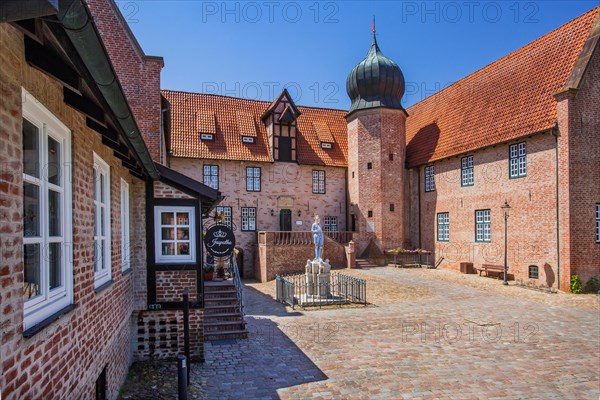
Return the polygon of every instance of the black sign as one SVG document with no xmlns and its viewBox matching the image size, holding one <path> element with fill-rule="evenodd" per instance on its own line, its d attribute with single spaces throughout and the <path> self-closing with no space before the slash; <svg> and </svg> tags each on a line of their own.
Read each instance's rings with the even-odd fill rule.
<svg viewBox="0 0 600 400">
<path fill-rule="evenodd" d="M 229 227 L 222 225 L 215 225 L 207 230 L 204 241 L 208 253 L 215 257 L 227 257 L 234 251 L 235 243 L 235 237 L 233 231 Z"/>
</svg>

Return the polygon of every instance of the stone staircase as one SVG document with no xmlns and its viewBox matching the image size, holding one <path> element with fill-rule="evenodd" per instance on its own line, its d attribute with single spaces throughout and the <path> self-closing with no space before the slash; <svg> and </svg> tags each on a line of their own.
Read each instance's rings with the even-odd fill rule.
<svg viewBox="0 0 600 400">
<path fill-rule="evenodd" d="M 236 289 L 232 280 L 225 280 L 223 281 L 204 281 L 204 288 L 205 291 L 204 296 L 205 305 L 204 310 L 204 341 L 222 339 L 243 339 L 247 338 L 248 334 L 243 316 L 237 306 Z"/>
<path fill-rule="evenodd" d="M 357 258 L 355 261 L 355 267 L 358 268 L 372 268 L 380 266 L 376 264 L 367 259 L 363 259 Z"/>
</svg>

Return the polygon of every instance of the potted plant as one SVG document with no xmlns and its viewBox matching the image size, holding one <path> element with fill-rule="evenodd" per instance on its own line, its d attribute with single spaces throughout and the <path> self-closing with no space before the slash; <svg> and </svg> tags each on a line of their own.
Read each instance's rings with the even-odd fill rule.
<svg viewBox="0 0 600 400">
<path fill-rule="evenodd" d="M 204 281 L 211 281 L 213 278 L 215 268 L 213 264 L 205 263 L 203 266 L 203 275 Z"/>
</svg>

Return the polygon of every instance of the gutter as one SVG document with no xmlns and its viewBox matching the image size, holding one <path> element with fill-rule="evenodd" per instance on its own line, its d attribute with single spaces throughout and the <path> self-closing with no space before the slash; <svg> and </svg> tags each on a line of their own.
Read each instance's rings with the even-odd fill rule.
<svg viewBox="0 0 600 400">
<path fill-rule="evenodd" d="M 118 80 L 88 9 L 81 0 L 74 0 L 68 8 L 59 11 L 58 19 L 91 75 L 118 122 L 141 161 L 148 175 L 154 180 L 158 180 L 160 175 L 149 153 Z"/>
</svg>

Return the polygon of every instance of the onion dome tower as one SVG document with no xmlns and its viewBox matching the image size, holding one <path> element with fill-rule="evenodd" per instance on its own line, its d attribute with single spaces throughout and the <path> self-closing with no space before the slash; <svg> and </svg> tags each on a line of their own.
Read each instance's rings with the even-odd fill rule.
<svg viewBox="0 0 600 400">
<path fill-rule="evenodd" d="M 403 74 L 399 67 L 395 62 L 383 55 L 377 43 L 373 22 L 373 37 L 372 44 L 365 58 L 359 63 L 354 68 L 347 77 L 346 85 L 347 93 L 352 102 L 349 112 L 361 109 L 376 107 L 402 108 L 401 103 L 401 99 L 405 91 L 405 83 Z"/>
<path fill-rule="evenodd" d="M 366 57 L 349 73 L 347 80 L 347 92 L 352 102 L 346 118 L 348 126 L 348 174 L 349 210 L 348 214 L 350 228 L 357 233 L 354 237 L 357 242 L 356 254 L 358 258 L 365 258 L 374 263 L 384 262 L 384 250 L 405 246 L 407 224 L 404 215 L 404 196 L 405 154 L 406 150 L 405 127 L 407 114 L 400 104 L 405 90 L 404 76 L 396 63 L 383 55 L 376 40 L 374 19 L 372 29 L 373 35 L 372 44 Z"/>
</svg>

